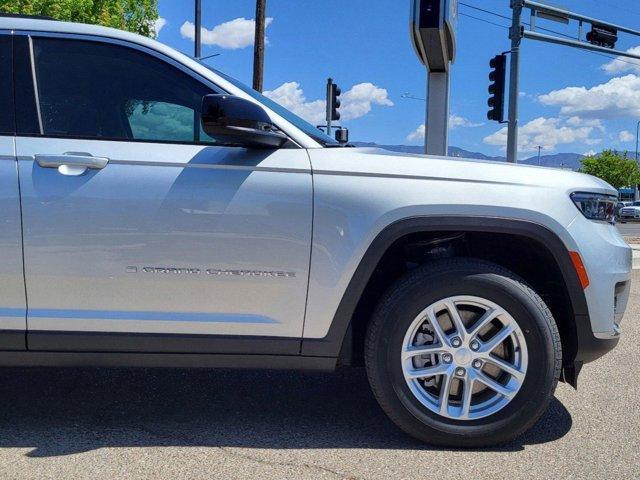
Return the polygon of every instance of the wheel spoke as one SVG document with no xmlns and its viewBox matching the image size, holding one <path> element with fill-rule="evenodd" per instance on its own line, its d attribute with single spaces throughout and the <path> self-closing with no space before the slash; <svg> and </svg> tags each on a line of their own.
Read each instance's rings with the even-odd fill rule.
<svg viewBox="0 0 640 480">
<path fill-rule="evenodd" d="M 463 340 L 466 338 L 467 332 L 459 312 L 454 302 L 452 301 L 446 301 L 445 305 L 452 323 L 456 331 L 458 336 Z"/>
<path fill-rule="evenodd" d="M 502 370 L 508 373 L 518 380 L 519 382 L 523 380 L 525 376 L 525 373 L 521 371 L 514 365 L 494 355 L 488 354 L 485 356 L 483 356 L 486 361 L 496 366 Z"/>
<path fill-rule="evenodd" d="M 463 380 L 463 391 L 460 418 L 467 419 L 469 415 L 470 410 L 474 384 L 474 379 L 470 377 Z"/>
<path fill-rule="evenodd" d="M 402 353 L 402 361 L 415 357 L 425 355 L 441 354 L 447 351 L 443 346 L 439 345 L 422 345 L 420 346 L 406 347 Z"/>
<path fill-rule="evenodd" d="M 448 375 L 449 366 L 444 364 L 439 364 L 434 366 L 430 367 L 414 369 L 405 371 L 405 377 L 412 379 L 425 378 L 440 375 Z"/>
<path fill-rule="evenodd" d="M 433 309 L 430 308 L 427 313 L 427 317 L 437 339 L 442 346 L 449 346 L 447 339 L 447 337 L 438 321 Z"/>
<path fill-rule="evenodd" d="M 503 311 L 500 309 L 489 308 L 482 316 L 474 325 L 470 333 L 469 333 L 471 337 L 475 336 L 487 325 L 494 319 L 502 313 Z"/>
<path fill-rule="evenodd" d="M 512 398 L 515 394 L 515 391 L 503 385 L 480 371 L 477 375 L 477 380 L 496 392 L 508 398 Z"/>
<path fill-rule="evenodd" d="M 449 399 L 450 391 L 452 380 L 452 375 L 446 373 L 443 378 L 440 393 L 440 413 L 444 415 L 448 415 Z"/>
<path fill-rule="evenodd" d="M 419 403 L 437 416 L 464 422 L 488 417 L 500 411 L 515 398 L 525 382 L 530 362 L 526 339 L 516 319 L 500 305 L 489 299 L 474 295 L 455 295 L 434 300 L 432 304 L 425 304 L 407 328 L 402 344 L 397 354 L 407 387 Z"/>
<path fill-rule="evenodd" d="M 488 353 L 494 350 L 498 346 L 502 343 L 515 331 L 516 327 L 514 323 L 509 323 L 503 327 L 503 328 L 484 344 L 482 351 Z"/>
</svg>

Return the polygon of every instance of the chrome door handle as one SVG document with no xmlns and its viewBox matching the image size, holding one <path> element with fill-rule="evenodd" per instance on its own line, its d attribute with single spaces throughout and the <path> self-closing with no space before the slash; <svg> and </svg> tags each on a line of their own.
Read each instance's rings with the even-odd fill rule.
<svg viewBox="0 0 640 480">
<path fill-rule="evenodd" d="M 70 152 L 60 155 L 50 155 L 46 154 L 42 155 L 35 155 L 35 159 L 39 166 L 46 168 L 57 168 L 61 174 L 77 176 L 83 174 L 89 169 L 102 169 L 107 166 L 109 159 L 105 157 L 95 157 L 88 153 L 83 153 Z"/>
</svg>

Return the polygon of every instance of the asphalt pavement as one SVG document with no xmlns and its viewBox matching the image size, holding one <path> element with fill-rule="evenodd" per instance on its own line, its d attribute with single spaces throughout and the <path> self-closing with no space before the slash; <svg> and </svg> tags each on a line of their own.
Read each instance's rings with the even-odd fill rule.
<svg viewBox="0 0 640 480">
<path fill-rule="evenodd" d="M 616 225 L 620 233 L 625 236 L 640 237 L 640 222 L 626 223 L 623 224 L 618 222 Z"/>
<path fill-rule="evenodd" d="M 640 360 L 640 272 L 635 270 L 631 302 L 622 326 L 624 334 L 618 348 L 597 362 L 584 367 L 578 391 L 561 383 L 549 410 L 531 432 L 504 447 L 482 450 L 434 449 L 414 441 L 395 428 L 378 407 L 369 390 L 364 372 L 360 369 L 329 373 L 182 370 L 28 369 L 0 369 L 0 479 L 266 479 L 422 479 L 427 478 L 548 479 L 640 479 L 640 369 L 636 368 Z"/>
</svg>

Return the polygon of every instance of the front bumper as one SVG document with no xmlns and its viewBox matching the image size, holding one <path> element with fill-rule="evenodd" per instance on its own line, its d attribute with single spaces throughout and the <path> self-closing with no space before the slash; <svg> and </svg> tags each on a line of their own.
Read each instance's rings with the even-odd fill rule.
<svg viewBox="0 0 640 480">
<path fill-rule="evenodd" d="M 630 280 L 632 268 L 632 251 L 614 226 L 608 224 L 590 221 L 580 215 L 569 225 L 568 230 L 576 244 L 588 274 L 590 283 L 584 291 L 588 312 L 576 314 L 577 348 L 576 362 L 585 363 L 593 361 L 612 349 L 617 345 L 621 331 L 622 318 L 626 309 L 630 291 Z"/>
</svg>

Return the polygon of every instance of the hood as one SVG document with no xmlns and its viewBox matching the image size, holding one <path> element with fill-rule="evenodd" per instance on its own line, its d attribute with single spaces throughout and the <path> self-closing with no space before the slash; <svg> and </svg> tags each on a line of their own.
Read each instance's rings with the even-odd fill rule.
<svg viewBox="0 0 640 480">
<path fill-rule="evenodd" d="M 617 196 L 618 192 L 606 182 L 596 177 L 572 171 L 529 165 L 505 163 L 505 162 L 399 153 L 376 148 L 348 148 L 349 155 L 344 155 L 345 150 L 341 148 L 343 155 L 338 155 L 335 162 L 331 162 L 338 170 L 348 174 L 360 174 L 370 176 L 381 176 L 462 180 L 492 184 L 516 184 L 563 188 L 569 191 L 583 191 L 594 192 Z"/>
</svg>

